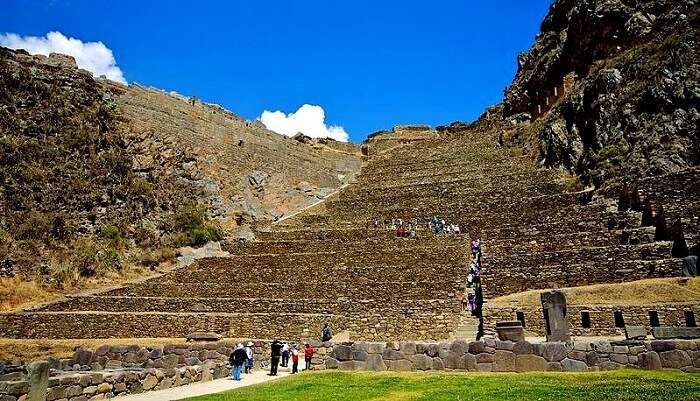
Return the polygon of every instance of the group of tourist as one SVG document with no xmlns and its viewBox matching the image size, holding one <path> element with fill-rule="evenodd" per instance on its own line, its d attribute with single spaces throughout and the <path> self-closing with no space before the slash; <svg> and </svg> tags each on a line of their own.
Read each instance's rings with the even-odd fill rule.
<svg viewBox="0 0 700 401">
<path fill-rule="evenodd" d="M 479 238 L 475 238 L 470 244 L 472 258 L 467 276 L 467 298 L 469 307 L 471 314 L 479 319 L 479 323 L 477 337 L 478 341 L 483 335 L 483 315 L 482 311 L 483 305 L 483 292 L 481 282 L 481 266 L 482 244 L 481 240 Z"/>
<path fill-rule="evenodd" d="M 386 219 L 382 220 L 378 219 L 374 219 L 373 226 L 376 229 L 382 228 L 385 230 L 395 232 L 397 238 L 413 238 L 417 236 L 418 220 L 414 218 L 410 220 L 396 219 Z M 461 228 L 459 224 L 448 222 L 436 215 L 434 217 L 428 220 L 427 225 L 428 230 L 436 235 L 444 234 L 461 235 Z"/>
<path fill-rule="evenodd" d="M 288 367 L 291 359 L 292 367 L 291 374 L 298 374 L 299 358 L 300 352 L 298 344 L 294 343 L 281 342 L 276 339 L 270 345 L 271 356 L 269 369 L 270 371 L 269 376 L 277 376 L 279 366 Z M 252 373 L 254 362 L 254 343 L 248 342 L 244 348 L 242 343 L 238 343 L 229 357 L 229 361 L 232 367 L 232 380 L 240 381 L 242 370 L 246 374 Z M 308 343 L 305 343 L 303 352 L 305 361 L 305 369 L 310 371 L 312 364 L 312 359 L 316 350 Z M 321 333 L 321 341 L 326 342 L 332 340 L 332 333 L 327 323 L 325 323 Z"/>
<path fill-rule="evenodd" d="M 461 229 L 459 225 L 455 223 L 451 223 L 446 221 L 442 219 L 436 214 L 428 223 L 428 229 L 436 235 L 443 234 L 452 234 L 457 235 L 461 234 Z"/>
<path fill-rule="evenodd" d="M 254 360 L 254 353 L 253 349 L 254 345 L 252 342 L 248 342 L 245 347 L 240 343 L 237 344 L 233 352 L 230 354 L 229 361 L 232 367 L 232 379 L 237 381 L 241 380 L 241 373 L 244 367 L 245 374 L 248 374 L 252 372 Z"/>
</svg>

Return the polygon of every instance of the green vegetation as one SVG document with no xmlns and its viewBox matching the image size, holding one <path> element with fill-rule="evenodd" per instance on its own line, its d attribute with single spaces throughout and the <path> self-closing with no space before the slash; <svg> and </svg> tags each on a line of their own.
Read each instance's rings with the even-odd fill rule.
<svg viewBox="0 0 700 401">
<path fill-rule="evenodd" d="M 533 400 L 629 401 L 636 400 L 670 400 L 679 401 L 700 400 L 700 376 L 676 372 L 624 371 L 585 373 L 529 373 L 525 374 L 505 373 L 352 373 L 324 372 L 309 374 L 304 373 L 298 376 L 218 394 L 193 398 L 189 401 L 263 401 L 328 400 L 337 401 L 386 400 L 405 401 L 478 400 L 484 401 Z"/>
<path fill-rule="evenodd" d="M 206 206 L 189 203 L 180 207 L 172 216 L 169 229 L 174 234 L 170 236 L 170 241 L 173 246 L 200 246 L 210 241 L 218 241 L 223 237 L 219 227 L 206 216 Z"/>
</svg>

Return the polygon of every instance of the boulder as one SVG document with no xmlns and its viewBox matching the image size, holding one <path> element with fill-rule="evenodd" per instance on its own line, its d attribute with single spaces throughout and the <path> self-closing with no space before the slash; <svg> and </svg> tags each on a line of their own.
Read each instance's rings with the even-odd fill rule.
<svg viewBox="0 0 700 401">
<path fill-rule="evenodd" d="M 340 361 L 347 361 L 353 359 L 353 352 L 351 347 L 346 345 L 337 345 L 333 347 L 332 356 L 336 359 Z"/>
<path fill-rule="evenodd" d="M 416 353 L 416 344 L 413 342 L 402 342 L 400 345 L 400 351 L 404 353 L 404 355 L 415 355 Z"/>
<path fill-rule="evenodd" d="M 420 371 L 431 370 L 433 367 L 433 359 L 426 355 L 416 355 L 413 359 L 413 361 L 415 365 L 416 370 L 422 370 Z"/>
<path fill-rule="evenodd" d="M 325 365 L 326 369 L 338 369 L 339 365 L 339 361 L 333 358 L 327 358 L 325 361 Z"/>
<path fill-rule="evenodd" d="M 661 364 L 664 368 L 681 369 L 681 368 L 693 365 L 691 359 L 688 355 L 686 351 L 678 350 L 671 350 L 673 351 L 660 352 L 659 356 Z"/>
<path fill-rule="evenodd" d="M 445 369 L 450 369 L 463 370 L 466 368 L 463 364 L 464 360 L 460 358 L 464 355 L 451 351 L 449 351 L 447 355 L 443 360 Z"/>
<path fill-rule="evenodd" d="M 477 354 L 485 352 L 485 344 L 481 341 L 475 341 L 469 343 L 468 352 L 471 354 Z"/>
<path fill-rule="evenodd" d="M 338 370 L 345 371 L 358 371 L 365 370 L 366 366 L 366 363 L 361 361 L 355 361 L 349 360 L 351 361 L 340 361 L 338 365 Z"/>
<path fill-rule="evenodd" d="M 438 344 L 436 343 L 431 343 L 426 345 L 426 352 L 428 356 L 433 357 L 438 357 L 440 352 L 440 348 Z"/>
<path fill-rule="evenodd" d="M 469 345 L 466 341 L 462 340 L 455 340 L 451 345 L 449 349 L 450 349 L 450 351 L 460 355 L 465 353 L 469 350 Z"/>
<path fill-rule="evenodd" d="M 477 363 L 476 356 L 467 353 L 459 358 L 461 359 L 460 364 L 465 369 L 469 371 L 473 371 L 477 370 Z"/>
<path fill-rule="evenodd" d="M 566 357 L 567 353 L 567 348 L 565 343 L 559 342 L 549 342 L 544 344 L 544 348 L 542 352 L 542 356 L 549 362 L 556 362 L 560 361 Z"/>
<path fill-rule="evenodd" d="M 385 343 L 369 343 L 367 352 L 370 354 L 382 354 L 384 351 L 385 347 Z"/>
<path fill-rule="evenodd" d="M 516 355 L 512 352 L 504 350 L 496 350 L 494 356 L 494 360 L 493 371 L 498 372 L 512 372 L 516 371 Z"/>
<path fill-rule="evenodd" d="M 384 360 L 398 360 L 405 359 L 405 357 L 403 353 L 399 351 L 392 349 L 388 348 L 383 351 L 382 356 Z"/>
<path fill-rule="evenodd" d="M 546 360 L 542 357 L 534 355 L 528 354 L 523 354 L 519 355 L 516 355 L 516 371 L 519 372 L 542 371 L 546 371 Z"/>
<path fill-rule="evenodd" d="M 443 360 L 442 359 L 438 357 L 434 357 L 433 360 L 433 370 L 443 370 L 445 369 Z"/>
<path fill-rule="evenodd" d="M 533 345 L 530 343 L 526 341 L 519 341 L 515 343 L 514 343 L 512 351 L 516 354 L 533 354 L 534 352 Z"/>
<path fill-rule="evenodd" d="M 413 365 L 409 360 L 403 359 L 401 360 L 396 360 L 386 361 L 387 366 L 388 370 L 393 371 L 412 371 L 413 369 Z"/>
<path fill-rule="evenodd" d="M 564 371 L 583 372 L 588 370 L 588 367 L 585 362 L 580 361 L 568 358 L 566 358 L 561 361 L 561 365 Z"/>
<path fill-rule="evenodd" d="M 369 354 L 366 359 L 365 362 L 366 369 L 372 371 L 383 371 L 387 370 L 387 366 L 384 361 L 381 354 Z"/>
</svg>

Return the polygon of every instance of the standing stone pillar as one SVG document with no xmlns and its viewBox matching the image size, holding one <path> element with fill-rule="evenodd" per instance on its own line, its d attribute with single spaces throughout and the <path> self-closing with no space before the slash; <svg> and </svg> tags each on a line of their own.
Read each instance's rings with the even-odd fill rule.
<svg viewBox="0 0 700 401">
<path fill-rule="evenodd" d="M 28 366 L 28 378 L 30 389 L 27 397 L 27 401 L 46 401 L 48 387 L 49 371 L 49 364 L 45 361 L 42 361 L 33 363 Z"/>
<path fill-rule="evenodd" d="M 567 314 L 565 294 L 559 290 L 554 290 L 541 293 L 541 300 L 544 316 L 547 341 L 569 341 L 570 339 L 568 319 Z"/>
</svg>

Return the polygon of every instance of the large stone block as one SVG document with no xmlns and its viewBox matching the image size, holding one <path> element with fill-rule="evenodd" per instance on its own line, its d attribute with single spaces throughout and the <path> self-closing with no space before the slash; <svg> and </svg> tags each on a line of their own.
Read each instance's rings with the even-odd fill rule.
<svg viewBox="0 0 700 401">
<path fill-rule="evenodd" d="M 462 354 L 455 352 L 449 351 L 447 356 L 443 360 L 445 369 L 450 369 L 463 370 L 466 368 L 463 364 Z"/>
<path fill-rule="evenodd" d="M 336 359 L 340 361 L 348 361 L 353 359 L 353 352 L 351 347 L 346 345 L 335 345 L 332 352 L 332 356 Z"/>
<path fill-rule="evenodd" d="M 450 349 L 450 351 L 460 355 L 465 353 L 469 350 L 469 345 L 466 341 L 462 340 L 455 340 L 451 345 L 449 349 Z"/>
<path fill-rule="evenodd" d="M 27 397 L 27 401 L 43 401 L 48 388 L 49 370 L 48 362 L 43 361 L 33 363 L 28 366 L 28 381 L 29 387 Z"/>
<path fill-rule="evenodd" d="M 692 361 L 686 351 L 678 350 L 671 350 L 673 351 L 660 352 L 659 355 L 661 362 L 662 366 L 665 368 L 681 369 L 682 367 L 692 366 Z"/>
<path fill-rule="evenodd" d="M 426 355 L 416 355 L 413 359 L 415 366 L 416 370 L 422 370 L 420 371 L 431 370 L 433 367 L 433 359 Z"/>
<path fill-rule="evenodd" d="M 512 372 L 516 371 L 516 355 L 512 352 L 504 350 L 496 350 L 494 356 L 494 360 L 493 371 L 498 372 Z"/>
<path fill-rule="evenodd" d="M 394 360 L 386 361 L 386 363 L 388 370 L 393 371 L 412 371 L 413 369 L 413 365 L 409 360 L 403 359 L 401 360 Z"/>
<path fill-rule="evenodd" d="M 433 370 L 443 370 L 445 369 L 443 360 L 442 359 L 438 357 L 434 357 L 433 360 Z"/>
<path fill-rule="evenodd" d="M 534 355 L 528 354 L 522 354 L 520 355 L 516 355 L 516 372 L 542 371 L 546 371 L 546 360 L 542 357 Z"/>
<path fill-rule="evenodd" d="M 392 349 L 385 349 L 382 354 L 382 356 L 385 361 L 392 360 L 398 360 L 405 359 L 405 357 L 403 353 L 399 351 Z"/>
<path fill-rule="evenodd" d="M 326 369 L 337 369 L 339 365 L 339 361 L 333 358 L 327 358 L 325 361 L 325 365 Z"/>
<path fill-rule="evenodd" d="M 465 370 L 473 371 L 477 370 L 477 363 L 476 356 L 468 353 L 463 355 L 459 358 L 462 360 L 459 365 L 464 366 Z"/>
<path fill-rule="evenodd" d="M 416 344 L 413 342 L 402 342 L 400 345 L 400 351 L 405 355 L 415 355 L 417 350 L 416 349 Z"/>
<path fill-rule="evenodd" d="M 516 354 L 532 354 L 534 353 L 534 349 L 532 344 L 526 341 L 519 341 L 515 343 L 514 343 L 512 351 Z"/>
<path fill-rule="evenodd" d="M 438 344 L 436 343 L 431 343 L 426 345 L 426 354 L 431 357 L 437 357 L 439 356 L 440 348 Z"/>
<path fill-rule="evenodd" d="M 345 371 L 358 371 L 365 370 L 366 368 L 366 363 L 362 361 L 341 361 L 338 365 L 338 370 Z"/>
<path fill-rule="evenodd" d="M 475 341 L 469 343 L 468 352 L 471 354 L 479 354 L 485 352 L 485 344 L 481 341 Z"/>
<path fill-rule="evenodd" d="M 575 360 L 568 358 L 566 358 L 561 361 L 561 365 L 564 371 L 569 371 L 580 372 L 587 371 L 588 367 L 585 362 Z"/>
<path fill-rule="evenodd" d="M 544 344 L 544 348 L 542 352 L 542 356 L 549 362 L 557 362 L 563 360 L 567 354 L 567 348 L 565 343 L 559 342 L 548 342 Z"/>
<path fill-rule="evenodd" d="M 365 361 L 367 357 L 368 353 L 366 351 L 358 350 L 357 351 L 353 351 L 353 359 L 359 361 Z"/>
<path fill-rule="evenodd" d="M 369 343 L 367 352 L 370 354 L 381 354 L 384 352 L 385 348 L 385 343 L 378 343 L 374 342 L 376 343 Z"/>
<path fill-rule="evenodd" d="M 367 370 L 374 371 L 383 371 L 387 370 L 387 366 L 384 361 L 381 354 L 369 354 L 366 359 L 365 364 Z"/>
</svg>

